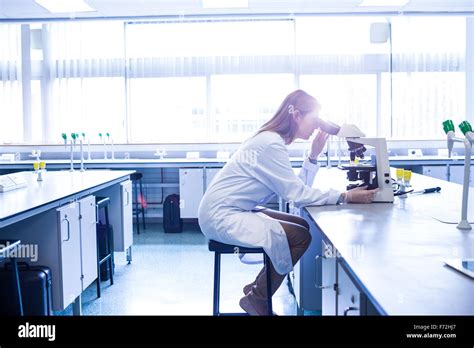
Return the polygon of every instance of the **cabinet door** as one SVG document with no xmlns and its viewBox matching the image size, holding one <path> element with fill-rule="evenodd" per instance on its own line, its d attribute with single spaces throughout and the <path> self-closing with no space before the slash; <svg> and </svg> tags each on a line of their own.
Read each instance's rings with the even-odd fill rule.
<svg viewBox="0 0 474 348">
<path fill-rule="evenodd" d="M 336 292 L 334 286 L 336 282 L 336 260 L 335 253 L 333 253 L 332 246 L 322 241 L 322 248 L 323 252 L 322 261 L 322 283 L 321 287 L 322 291 L 322 315 L 336 315 Z"/>
<path fill-rule="evenodd" d="M 458 184 L 463 185 L 464 181 L 464 166 L 462 165 L 457 165 L 455 166 L 451 166 L 450 169 L 450 174 L 451 176 L 450 181 Z M 469 186 L 474 187 L 474 166 L 471 166 L 471 168 Z"/>
<path fill-rule="evenodd" d="M 57 208 L 60 257 L 60 281 L 62 285 L 62 290 L 59 296 L 61 307 L 66 308 L 69 304 L 73 302 L 76 297 L 81 294 L 82 289 L 81 274 L 82 276 L 81 263 L 81 250 L 79 219 L 79 204 L 75 202 L 63 207 Z"/>
<path fill-rule="evenodd" d="M 82 290 L 85 290 L 97 277 L 97 247 L 96 224 L 96 211 L 95 196 L 89 196 L 79 201 L 80 215 L 81 244 L 82 260 Z"/>
<path fill-rule="evenodd" d="M 422 173 L 427 176 L 437 178 L 443 180 L 447 180 L 447 168 L 444 164 L 443 166 L 423 166 L 422 169 Z"/>
<path fill-rule="evenodd" d="M 122 210 L 121 208 L 122 216 L 122 242 L 120 246 L 120 251 L 124 251 L 130 247 L 133 243 L 133 216 L 132 193 L 132 182 L 129 180 L 121 183 L 121 202 Z M 117 250 L 117 249 L 114 245 L 114 249 Z"/>
<path fill-rule="evenodd" d="M 215 176 L 221 169 L 219 168 L 207 168 L 205 169 L 206 179 L 206 185 L 204 189 L 204 193 L 209 186 Z"/>
<path fill-rule="evenodd" d="M 343 316 L 345 315 L 349 316 L 360 315 L 360 292 L 356 286 L 343 268 L 339 262 L 337 265 L 338 292 L 337 299 L 337 315 Z"/>
<path fill-rule="evenodd" d="M 203 169 L 180 169 L 179 172 L 180 204 L 180 214 L 181 218 L 197 218 L 199 205 L 203 195 L 204 189 L 204 182 Z"/>
</svg>

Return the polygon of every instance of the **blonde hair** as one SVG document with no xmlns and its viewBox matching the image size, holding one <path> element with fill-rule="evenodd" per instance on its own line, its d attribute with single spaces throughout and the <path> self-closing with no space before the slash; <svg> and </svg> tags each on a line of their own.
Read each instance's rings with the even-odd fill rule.
<svg viewBox="0 0 474 348">
<path fill-rule="evenodd" d="M 286 144 L 290 144 L 294 141 L 297 129 L 297 125 L 293 117 L 294 112 L 299 111 L 300 115 L 304 116 L 320 105 L 318 101 L 312 96 L 302 90 L 296 90 L 288 95 L 284 100 L 272 118 L 264 124 L 261 127 L 256 134 L 266 131 L 272 131 L 277 133 L 284 139 Z"/>
</svg>

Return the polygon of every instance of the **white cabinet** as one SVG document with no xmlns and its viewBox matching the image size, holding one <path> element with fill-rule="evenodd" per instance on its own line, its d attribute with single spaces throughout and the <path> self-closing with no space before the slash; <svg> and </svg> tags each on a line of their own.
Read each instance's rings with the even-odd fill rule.
<svg viewBox="0 0 474 348">
<path fill-rule="evenodd" d="M 53 308 L 56 310 L 64 310 L 82 291 L 82 286 L 81 277 L 82 273 L 81 266 L 81 242 L 79 216 L 79 203 L 73 203 L 57 209 L 57 225 L 58 243 L 54 243 L 57 249 L 56 254 L 52 248 L 48 248 L 51 255 L 58 254 L 55 258 L 61 261 L 56 263 L 59 267 L 55 270 L 53 269 L 52 281 L 53 289 Z M 50 263 L 45 266 L 51 267 Z"/>
<path fill-rule="evenodd" d="M 121 204 L 121 226 L 120 233 L 118 234 L 114 232 L 114 247 L 115 251 L 124 251 L 128 249 L 133 243 L 133 214 L 132 191 L 132 182 L 129 180 L 120 184 Z"/>
<path fill-rule="evenodd" d="M 179 183 L 180 205 L 180 218 L 198 218 L 198 208 L 204 193 L 214 177 L 221 168 L 181 168 L 179 171 Z"/>
<path fill-rule="evenodd" d="M 36 258 L 29 255 L 21 260 L 34 265 L 48 266 L 51 270 L 53 310 L 58 311 L 63 310 L 77 298 L 87 286 L 97 278 L 97 260 L 95 216 L 95 196 L 88 196 L 82 199 L 21 221 L 2 229 L 2 238 L 19 238 L 26 249 L 37 247 Z"/>
<path fill-rule="evenodd" d="M 450 181 L 456 183 L 463 185 L 464 177 L 464 166 L 450 166 Z M 474 166 L 471 166 L 470 175 L 469 187 L 474 187 Z"/>
<path fill-rule="evenodd" d="M 198 208 L 204 193 L 204 169 L 191 169 L 183 168 L 179 170 L 179 181 L 180 203 L 180 214 L 181 218 L 198 218 Z"/>
<path fill-rule="evenodd" d="M 128 180 L 116 185 L 112 186 L 100 191 L 97 196 L 109 197 L 110 201 L 108 208 L 109 216 L 109 221 L 113 229 L 113 233 L 114 251 L 119 252 L 126 251 L 133 243 L 133 215 L 132 192 L 132 182 Z"/>
<path fill-rule="evenodd" d="M 97 277 L 97 248 L 96 215 L 96 211 L 95 196 L 89 196 L 79 201 L 81 241 L 81 252 L 82 276 L 83 274 L 82 283 L 82 290 L 85 290 Z"/>
<path fill-rule="evenodd" d="M 443 180 L 447 180 L 447 167 L 443 165 L 444 166 L 423 166 L 422 170 L 422 174 L 431 177 Z"/>
<path fill-rule="evenodd" d="M 446 164 L 441 166 L 423 166 L 422 174 L 432 177 L 444 180 L 447 180 L 447 168 Z M 448 181 L 455 183 L 463 185 L 464 175 L 464 165 L 451 165 L 449 168 L 450 176 L 450 180 Z M 472 187 L 474 187 L 474 166 L 471 166 L 470 185 Z"/>
<path fill-rule="evenodd" d="M 356 316 L 361 315 L 361 294 L 360 292 L 351 279 L 342 265 L 338 261 L 337 268 L 337 316 Z"/>
<path fill-rule="evenodd" d="M 205 170 L 206 184 L 204 189 L 204 193 L 206 191 L 209 186 L 211 182 L 215 176 L 221 169 L 219 168 L 206 168 Z"/>
<path fill-rule="evenodd" d="M 322 292 L 322 315 L 336 315 L 336 294 L 335 290 L 336 278 L 336 258 L 333 254 L 331 246 L 322 241 L 322 247 L 323 253 L 321 258 L 322 278 L 321 286 Z"/>
</svg>

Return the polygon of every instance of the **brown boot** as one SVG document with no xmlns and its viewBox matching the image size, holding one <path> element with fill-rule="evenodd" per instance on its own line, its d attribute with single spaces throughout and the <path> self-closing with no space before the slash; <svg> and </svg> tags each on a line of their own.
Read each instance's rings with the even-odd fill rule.
<svg viewBox="0 0 474 348">
<path fill-rule="evenodd" d="M 253 282 L 244 286 L 243 291 L 244 295 L 246 295 L 250 292 L 252 288 L 255 284 L 255 282 Z"/>
<path fill-rule="evenodd" d="M 239 302 L 240 307 L 247 313 L 252 316 L 264 316 L 268 315 L 267 303 L 266 299 L 257 299 L 251 290 L 247 295 L 241 298 Z M 277 315 L 274 312 L 273 315 Z"/>
</svg>

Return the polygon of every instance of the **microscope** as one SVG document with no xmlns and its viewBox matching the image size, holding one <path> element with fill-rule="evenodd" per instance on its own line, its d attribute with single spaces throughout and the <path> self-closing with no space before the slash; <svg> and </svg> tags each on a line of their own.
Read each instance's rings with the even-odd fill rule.
<svg viewBox="0 0 474 348">
<path fill-rule="evenodd" d="M 379 190 L 375 196 L 374 202 L 394 202 L 394 197 L 388 157 L 386 138 L 368 138 L 354 125 L 350 125 L 346 124 L 339 126 L 327 121 L 321 120 L 319 128 L 326 133 L 340 137 L 345 138 L 349 146 L 350 164 L 338 166 L 341 170 L 347 170 L 347 177 L 350 183 L 347 187 L 348 190 L 362 186 L 367 186 L 367 189 L 373 189 L 378 188 Z M 356 163 L 356 159 L 363 159 L 366 149 L 365 145 L 375 148 L 375 155 L 372 155 L 370 163 Z"/>
</svg>

